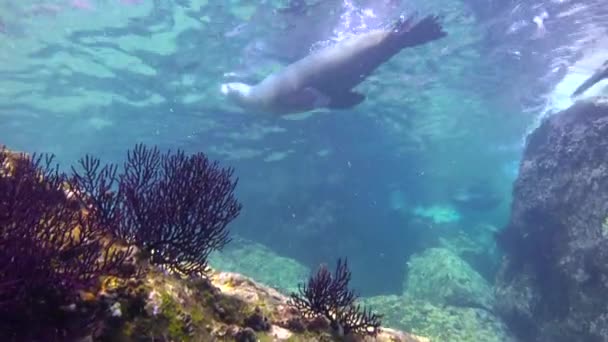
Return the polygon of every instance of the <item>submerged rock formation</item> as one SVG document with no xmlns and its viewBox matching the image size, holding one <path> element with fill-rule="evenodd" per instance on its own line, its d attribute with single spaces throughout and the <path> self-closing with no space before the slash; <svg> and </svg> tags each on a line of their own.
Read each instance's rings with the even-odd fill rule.
<svg viewBox="0 0 608 342">
<path fill-rule="evenodd" d="M 453 306 L 440 304 L 434 304 L 428 301 L 418 299 L 406 294 L 402 296 L 391 295 L 387 296 L 379 296 L 365 299 L 365 303 L 379 309 L 384 315 L 383 320 L 387 325 L 406 330 L 412 333 L 428 337 L 431 342 L 515 342 L 504 323 L 489 311 L 477 308 Z"/>
<path fill-rule="evenodd" d="M 493 292 L 491 286 L 464 260 L 457 254 L 446 248 L 429 248 L 423 252 L 412 256 L 407 264 L 408 270 L 402 295 L 379 296 L 365 299 L 364 302 L 377 309 L 383 316 L 383 321 L 391 326 L 425 336 L 436 342 L 448 341 L 461 342 L 510 342 L 514 341 L 504 323 L 492 312 L 493 300 Z"/>
<path fill-rule="evenodd" d="M 338 262 L 335 278 L 324 268 L 302 290 L 290 297 L 237 274 L 216 272 L 207 267 L 207 255 L 227 243 L 226 221 L 232 219 L 239 208 L 231 195 L 233 187 L 215 166 L 211 169 L 201 153 L 188 158 L 182 153 L 160 159 L 157 149 L 148 150 L 141 145 L 127 157 L 134 169 L 117 179 L 115 167 L 104 167 L 98 174 L 99 160 L 88 156 L 81 161 L 84 173 L 69 176 L 53 166 L 51 157 L 32 157 L 11 152 L 0 145 L 0 341 L 7 341 L 222 341 L 253 342 L 262 341 L 323 342 L 336 341 L 423 342 L 427 339 L 380 327 L 380 317 L 358 305 L 357 296 L 347 287 L 351 275 L 345 263 Z M 185 173 L 204 177 L 215 185 L 223 184 L 227 187 L 206 187 L 202 193 L 196 193 L 205 182 L 182 177 Z M 154 182 L 149 175 L 163 175 L 162 181 Z M 209 208 L 221 216 L 206 215 Z M 162 162 L 163 173 L 154 168 Z M 200 203 L 196 200 L 206 196 L 208 200 Z M 178 197 L 165 198 L 161 195 L 173 195 Z M 118 187 L 111 186 L 118 179 Z"/>
<path fill-rule="evenodd" d="M 302 342 L 339 341 L 342 338 L 332 335 L 329 323 L 322 320 L 310 320 L 301 316 L 299 312 L 289 305 L 287 296 L 275 290 L 236 273 L 214 271 L 209 274 L 208 280 L 203 278 L 187 280 L 152 270 L 137 284 L 118 284 L 105 288 L 104 296 L 114 298 L 117 302 L 114 306 L 116 313 L 105 321 L 102 334 L 92 339 L 96 341 L 282 341 Z M 386 328 L 381 328 L 377 336 L 354 337 L 351 341 L 404 342 L 428 342 L 428 339 Z"/>
<path fill-rule="evenodd" d="M 418 255 L 414 255 L 408 263 L 409 269 L 408 276 L 404 285 L 405 293 L 414 297 L 436 305 L 446 305 L 458 307 L 479 308 L 487 310 L 491 310 L 494 300 L 490 285 L 468 264 L 456 254 L 444 248 L 431 248 Z"/>
<path fill-rule="evenodd" d="M 529 138 L 520 168 L 520 173 L 515 185 L 510 222 L 499 236 L 499 242 L 506 254 L 497 283 L 497 309 L 523 341 L 608 341 L 608 236 L 608 101 L 604 98 L 596 98 L 590 101 L 579 102 L 568 109 L 547 118 Z"/>
</svg>

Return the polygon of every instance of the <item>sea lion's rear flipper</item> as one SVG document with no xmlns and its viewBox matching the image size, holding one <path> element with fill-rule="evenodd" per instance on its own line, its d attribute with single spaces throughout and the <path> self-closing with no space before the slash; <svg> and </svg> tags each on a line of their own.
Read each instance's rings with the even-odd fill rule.
<svg viewBox="0 0 608 342">
<path fill-rule="evenodd" d="M 571 97 L 575 97 L 580 95 L 593 86 L 597 83 L 608 77 L 608 60 L 603 63 L 603 64 L 596 72 L 578 87 L 571 95 Z"/>
<path fill-rule="evenodd" d="M 387 44 L 395 51 L 399 51 L 404 48 L 424 44 L 444 37 L 448 34 L 443 29 L 438 16 L 430 15 L 415 23 L 414 22 L 415 20 L 413 16 L 406 19 L 402 18 L 393 25 L 391 33 L 387 38 Z"/>
<path fill-rule="evenodd" d="M 327 107 L 331 109 L 346 109 L 351 108 L 359 104 L 365 100 L 366 96 L 360 93 L 350 91 L 344 93 L 333 95 L 331 97 L 329 103 Z"/>
</svg>

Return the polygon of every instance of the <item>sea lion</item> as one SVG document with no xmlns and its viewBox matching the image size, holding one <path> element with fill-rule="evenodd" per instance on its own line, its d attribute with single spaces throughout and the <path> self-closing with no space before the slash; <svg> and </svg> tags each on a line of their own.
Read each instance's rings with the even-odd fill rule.
<svg viewBox="0 0 608 342">
<path fill-rule="evenodd" d="M 363 81 L 379 66 L 406 47 L 416 46 L 447 36 L 440 24 L 437 16 L 428 16 L 416 23 L 413 17 L 399 19 L 390 29 L 377 29 L 347 38 L 337 43 L 314 52 L 279 71 L 268 76 L 256 85 L 250 85 L 236 82 L 221 84 L 221 92 L 243 109 L 280 115 L 305 112 L 318 108 L 341 109 L 352 108 L 365 100 L 365 95 L 351 90 Z"/>
<path fill-rule="evenodd" d="M 571 97 L 575 97 L 580 95 L 593 86 L 597 83 L 606 78 L 608 78 L 608 59 L 598 68 L 595 73 L 584 82 L 572 93 Z"/>
</svg>

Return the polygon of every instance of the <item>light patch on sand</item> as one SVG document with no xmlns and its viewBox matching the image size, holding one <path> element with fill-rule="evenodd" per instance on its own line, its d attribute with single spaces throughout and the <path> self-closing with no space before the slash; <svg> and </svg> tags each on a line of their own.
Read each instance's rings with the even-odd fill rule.
<svg viewBox="0 0 608 342">
<path fill-rule="evenodd" d="M 187 94 L 182 97 L 180 102 L 184 103 L 185 104 L 191 104 L 201 102 L 205 99 L 205 96 L 204 96 L 199 93 L 190 93 L 192 94 Z"/>
<path fill-rule="evenodd" d="M 110 127 L 114 125 L 112 121 L 105 118 L 99 117 L 92 117 L 87 120 L 87 125 L 95 129 L 96 130 L 101 130 L 107 127 Z"/>
<path fill-rule="evenodd" d="M 284 159 L 291 154 L 294 153 L 294 150 L 286 150 L 288 151 L 273 152 L 264 158 L 265 163 L 266 162 L 274 162 L 279 161 Z"/>
<path fill-rule="evenodd" d="M 316 152 L 317 156 L 321 157 L 325 157 L 330 155 L 331 154 L 331 150 L 329 149 L 323 149 Z"/>
<path fill-rule="evenodd" d="M 21 105 L 28 106 L 44 111 L 52 108 L 54 112 L 73 113 L 80 113 L 88 110 L 92 107 L 99 107 L 108 106 L 115 102 L 123 103 L 131 105 L 135 107 L 143 108 L 152 105 L 160 104 L 165 102 L 164 98 L 157 94 L 151 94 L 147 99 L 140 101 L 130 101 L 125 97 L 115 94 L 96 91 L 89 91 L 80 89 L 72 91 L 74 92 L 67 96 L 60 96 L 46 97 L 42 94 L 33 93 L 26 97 L 20 98 L 20 102 L 15 102 L 16 106 Z"/>
<path fill-rule="evenodd" d="M 241 148 L 219 147 L 211 147 L 210 150 L 212 153 L 224 156 L 226 160 L 233 160 L 250 159 L 260 156 L 265 152 L 262 150 L 247 148 Z"/>
<path fill-rule="evenodd" d="M 291 114 L 283 116 L 284 119 L 286 120 L 295 121 L 299 121 L 307 119 L 313 116 L 314 112 L 307 112 L 305 113 Z"/>
<path fill-rule="evenodd" d="M 449 206 L 443 205 L 434 205 L 430 207 L 423 207 L 419 206 L 413 209 L 413 213 L 417 216 L 430 219 L 436 224 L 449 223 L 459 221 L 461 217 L 459 213 L 453 208 Z"/>
<path fill-rule="evenodd" d="M 246 128 L 243 132 L 233 132 L 228 134 L 229 138 L 240 141 L 243 140 L 261 140 L 269 134 L 276 133 L 281 133 L 287 130 L 283 128 L 278 126 L 267 126 L 256 124 Z"/>
</svg>

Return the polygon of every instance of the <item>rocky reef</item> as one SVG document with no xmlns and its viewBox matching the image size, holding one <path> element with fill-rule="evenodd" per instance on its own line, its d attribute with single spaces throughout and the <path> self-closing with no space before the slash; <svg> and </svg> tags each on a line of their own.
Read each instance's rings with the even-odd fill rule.
<svg viewBox="0 0 608 342">
<path fill-rule="evenodd" d="M 379 296 L 366 299 L 365 302 L 375 307 L 384 315 L 383 320 L 388 325 L 428 337 L 431 341 L 486 342 L 510 342 L 514 340 L 506 326 L 494 312 L 492 308 L 494 302 L 492 286 L 459 255 L 450 249 L 433 247 L 411 257 L 407 265 L 408 269 L 402 296 Z"/>
<path fill-rule="evenodd" d="M 184 279 L 155 270 L 150 270 L 144 278 L 136 282 L 116 282 L 104 288 L 103 296 L 113 298 L 112 313 L 103 321 L 104 329 L 94 337 L 89 335 L 88 340 L 105 341 L 238 341 L 242 342 L 273 341 L 309 342 L 322 341 L 341 341 L 345 338 L 336 335 L 330 327 L 330 322 L 323 319 L 309 319 L 302 317 L 301 313 L 292 306 L 288 296 L 239 274 L 230 272 L 210 271 L 208 278 Z M 424 342 L 430 340 L 420 337 L 382 327 L 376 336 L 351 336 L 349 341 Z"/>
<path fill-rule="evenodd" d="M 405 293 L 419 299 L 427 301 L 435 305 L 447 305 L 456 307 L 475 308 L 491 311 L 493 300 L 494 300 L 490 284 L 484 279 L 467 263 L 456 254 L 444 248 L 431 248 L 418 255 L 414 255 L 409 262 L 409 271 L 404 288 Z"/>
<path fill-rule="evenodd" d="M 52 163 L 52 156 L 31 156 L 13 153 L 0 146 L 0 298 L 0 340 L 5 341 L 252 341 L 382 341 L 421 342 L 427 339 L 381 327 L 381 316 L 360 305 L 358 297 L 348 286 L 351 276 L 346 263 L 339 260 L 334 275 L 324 266 L 289 296 L 240 275 L 212 270 L 207 264 L 210 253 L 222 249 L 229 241 L 227 224 L 238 215 L 241 206 L 232 194 L 236 185 L 231 169 L 223 169 L 200 153 L 188 156 L 181 151 L 161 155 L 158 149 L 137 145 L 129 154 L 120 174 L 116 165 L 102 165 L 98 159 L 88 156 L 80 160 L 80 169 L 72 168 L 72 174 L 63 173 Z"/>
<path fill-rule="evenodd" d="M 499 235 L 499 244 L 506 254 L 496 285 L 496 308 L 523 341 L 608 341 L 608 215 L 608 100 L 600 97 L 578 102 L 568 109 L 548 117 L 529 137 L 513 192 L 512 214 L 509 223 Z"/>
</svg>

